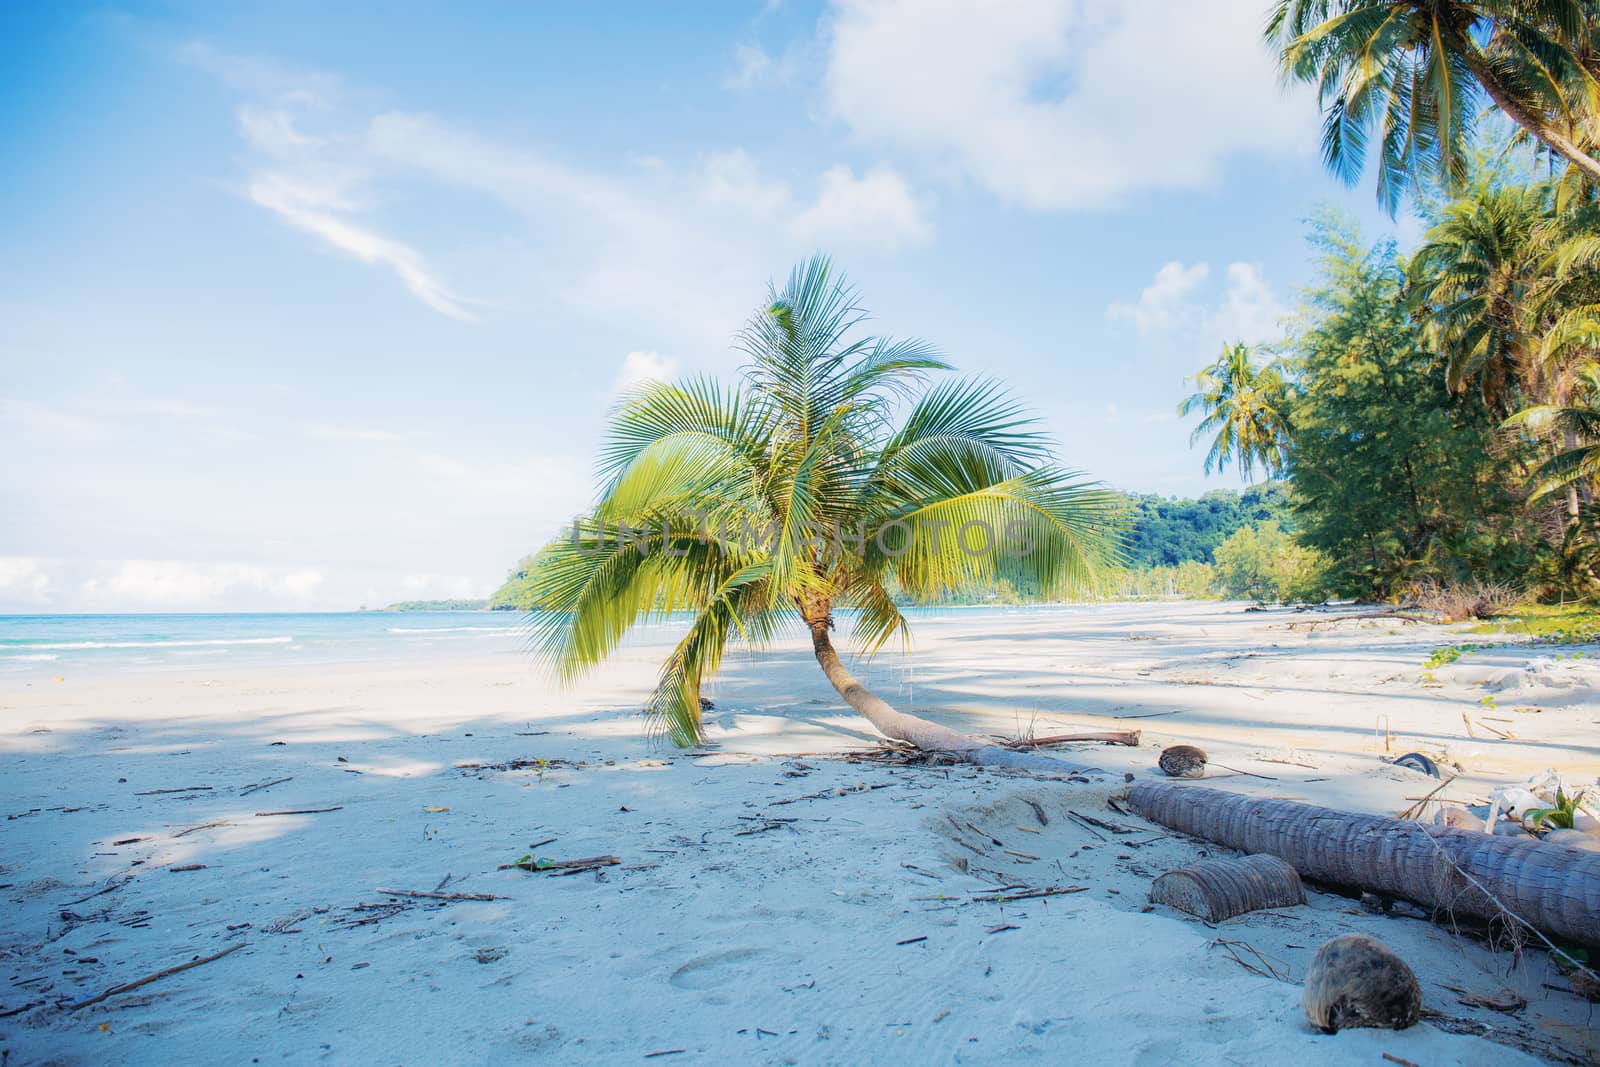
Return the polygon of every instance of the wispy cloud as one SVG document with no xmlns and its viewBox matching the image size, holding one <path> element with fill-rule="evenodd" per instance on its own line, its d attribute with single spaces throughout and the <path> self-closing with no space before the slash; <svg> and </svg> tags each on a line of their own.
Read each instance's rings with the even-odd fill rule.
<svg viewBox="0 0 1600 1067">
<path fill-rule="evenodd" d="M 632 351 L 626 355 L 612 385 L 612 395 L 622 394 L 649 381 L 668 381 L 678 373 L 679 367 L 678 361 L 654 351 Z"/>
<path fill-rule="evenodd" d="M 322 571 L 314 568 L 274 568 L 238 563 L 218 563 L 177 560 L 134 559 L 122 561 L 107 575 L 91 578 L 83 583 L 82 592 L 86 601 L 122 607 L 153 607 L 164 608 L 213 606 L 241 594 L 259 594 L 294 605 L 312 600 L 325 579 Z"/>
<path fill-rule="evenodd" d="M 337 213 L 344 205 L 323 187 L 299 182 L 281 175 L 269 174 L 251 180 L 248 196 L 257 204 L 276 213 L 292 225 L 316 236 L 335 248 L 365 263 L 388 267 L 412 294 L 435 311 L 464 322 L 478 321 L 435 275 L 420 252 L 406 244 L 354 223 Z"/>
</svg>

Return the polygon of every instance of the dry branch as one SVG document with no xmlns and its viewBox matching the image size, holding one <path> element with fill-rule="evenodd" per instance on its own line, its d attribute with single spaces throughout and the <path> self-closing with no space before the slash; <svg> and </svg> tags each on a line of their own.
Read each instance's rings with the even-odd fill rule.
<svg viewBox="0 0 1600 1067">
<path fill-rule="evenodd" d="M 93 997 L 66 1006 L 64 1010 L 73 1011 L 105 1001 L 111 997 L 138 988 L 162 978 L 217 960 L 245 947 L 246 943 L 240 942 L 210 956 L 196 959 L 161 970 L 137 980 L 115 986 Z"/>
</svg>

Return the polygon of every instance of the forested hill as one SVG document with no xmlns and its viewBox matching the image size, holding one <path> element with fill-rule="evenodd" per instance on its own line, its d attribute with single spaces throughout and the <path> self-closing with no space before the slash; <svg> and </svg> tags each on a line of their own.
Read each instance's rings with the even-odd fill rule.
<svg viewBox="0 0 1600 1067">
<path fill-rule="evenodd" d="M 1209 492 L 1197 499 L 1172 499 L 1149 493 L 1130 496 L 1132 510 L 1128 544 L 1130 568 L 1139 569 L 1157 566 L 1173 566 L 1188 561 L 1211 562 L 1214 549 L 1239 529 L 1274 520 L 1286 531 L 1294 528 L 1286 483 L 1273 482 L 1239 492 L 1220 490 Z"/>
</svg>

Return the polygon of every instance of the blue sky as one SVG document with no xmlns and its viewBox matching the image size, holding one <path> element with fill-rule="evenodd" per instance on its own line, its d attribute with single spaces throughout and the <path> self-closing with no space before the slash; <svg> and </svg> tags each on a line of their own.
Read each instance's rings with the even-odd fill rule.
<svg viewBox="0 0 1600 1067">
<path fill-rule="evenodd" d="M 1369 183 L 1347 191 L 1320 168 L 1315 100 L 1280 88 L 1258 34 L 1267 0 L 1123 4 L 1044 0 L 926 4 L 843 1 L 825 4 L 11 4 L 0 6 L 0 450 L 0 611 L 346 609 L 412 597 L 483 595 L 588 499 L 594 448 L 616 390 L 637 377 L 736 370 L 729 339 L 774 278 L 811 251 L 830 252 L 858 286 L 880 332 L 932 339 L 961 368 L 1005 378 L 1054 432 L 1062 460 L 1122 488 L 1180 495 L 1238 482 L 1204 477 L 1174 409 L 1188 375 L 1227 339 L 1270 340 L 1308 277 L 1301 219 L 1330 203 L 1384 231 Z"/>
</svg>

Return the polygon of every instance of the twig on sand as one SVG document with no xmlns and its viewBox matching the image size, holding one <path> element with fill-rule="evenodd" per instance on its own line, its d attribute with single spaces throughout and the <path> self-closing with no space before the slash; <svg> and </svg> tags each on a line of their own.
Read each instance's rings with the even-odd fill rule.
<svg viewBox="0 0 1600 1067">
<path fill-rule="evenodd" d="M 903 946 L 926 941 L 927 935 L 918 936 L 902 940 L 896 942 L 896 946 Z"/>
<path fill-rule="evenodd" d="M 1425 795 L 1419 798 L 1412 804 L 1398 814 L 1397 819 L 1410 819 L 1420 817 L 1425 805 L 1435 799 L 1436 795 L 1456 780 L 1457 775 L 1442 781 Z"/>
<path fill-rule="evenodd" d="M 675 1055 L 684 1053 L 687 1050 L 680 1048 L 667 1049 L 652 1051 L 645 1054 L 643 1058 L 654 1058 Z"/>
<path fill-rule="evenodd" d="M 93 997 L 66 1006 L 64 1010 L 73 1011 L 102 1002 L 114 996 L 131 991 L 165 977 L 217 960 L 245 947 L 248 943 L 240 942 L 210 956 L 198 958 L 161 970 L 132 982 L 117 985 Z"/>
<path fill-rule="evenodd" d="M 256 791 L 264 790 L 273 786 L 293 780 L 293 776 L 289 776 L 282 778 L 259 783 L 255 783 L 242 788 L 238 795 L 242 797 Z"/>
<path fill-rule="evenodd" d="M 1279 967 L 1275 962 L 1248 943 L 1219 937 L 1207 947 L 1221 947 L 1236 962 L 1248 970 L 1259 975 L 1282 981 L 1288 981 L 1287 974 L 1280 971 Z M 1255 964 L 1240 956 L 1238 949 L 1243 949 L 1258 962 Z"/>
<path fill-rule="evenodd" d="M 1381 1055 L 1383 1060 L 1396 1064 L 1400 1067 L 1421 1067 L 1417 1063 L 1384 1051 Z"/>
<path fill-rule="evenodd" d="M 619 865 L 622 861 L 619 857 L 612 855 L 603 855 L 577 859 L 553 861 L 537 860 L 498 865 L 497 870 L 520 869 L 538 873 L 546 872 L 563 873 L 579 873 L 607 866 Z"/>
<path fill-rule="evenodd" d="M 195 863 L 167 868 L 169 871 L 175 873 L 208 869 L 206 864 Z"/>
<path fill-rule="evenodd" d="M 1022 900 L 1077 893 L 1086 891 L 1091 887 L 1085 886 L 1033 889 L 1017 893 L 1008 893 L 998 892 L 971 897 L 971 902 L 991 902 L 1006 903 Z"/>
<path fill-rule="evenodd" d="M 776 800 L 769 802 L 774 806 L 785 805 L 807 800 L 819 799 L 846 795 L 852 793 L 866 792 L 884 788 L 901 783 L 895 782 L 861 785 L 855 787 L 839 787 L 785 799 Z"/>
<path fill-rule="evenodd" d="M 227 821 L 215 821 L 188 828 L 173 834 L 172 837 L 177 838 L 206 829 L 224 827 L 230 825 Z"/>
<path fill-rule="evenodd" d="M 130 876 L 122 881 L 107 886 L 78 899 L 64 903 L 61 907 L 69 907 L 122 888 L 134 879 Z"/>
<path fill-rule="evenodd" d="M 1025 737 L 1002 740 L 1004 747 L 1015 749 L 1027 749 L 1073 742 L 1094 742 L 1135 747 L 1139 746 L 1140 730 L 1128 730 L 1126 731 L 1086 731 L 1039 737 Z"/>
<path fill-rule="evenodd" d="M 473 893 L 454 893 L 417 890 L 406 890 L 379 888 L 374 891 L 387 896 L 430 899 L 446 901 L 491 901 L 511 898 L 491 894 Z"/>
<path fill-rule="evenodd" d="M 140 796 L 183 793 L 203 791 L 211 791 L 214 787 L 202 785 L 177 788 L 157 789 L 153 790 L 136 792 L 134 795 Z"/>
<path fill-rule="evenodd" d="M 259 817 L 272 816 L 298 815 L 331 812 L 341 810 L 343 805 L 317 809 L 303 809 L 256 812 L 255 815 Z"/>
<path fill-rule="evenodd" d="M 1224 765 L 1213 761 L 1212 765 L 1234 773 L 1234 774 L 1253 777 L 1271 781 L 1277 781 L 1277 778 Z"/>
</svg>

